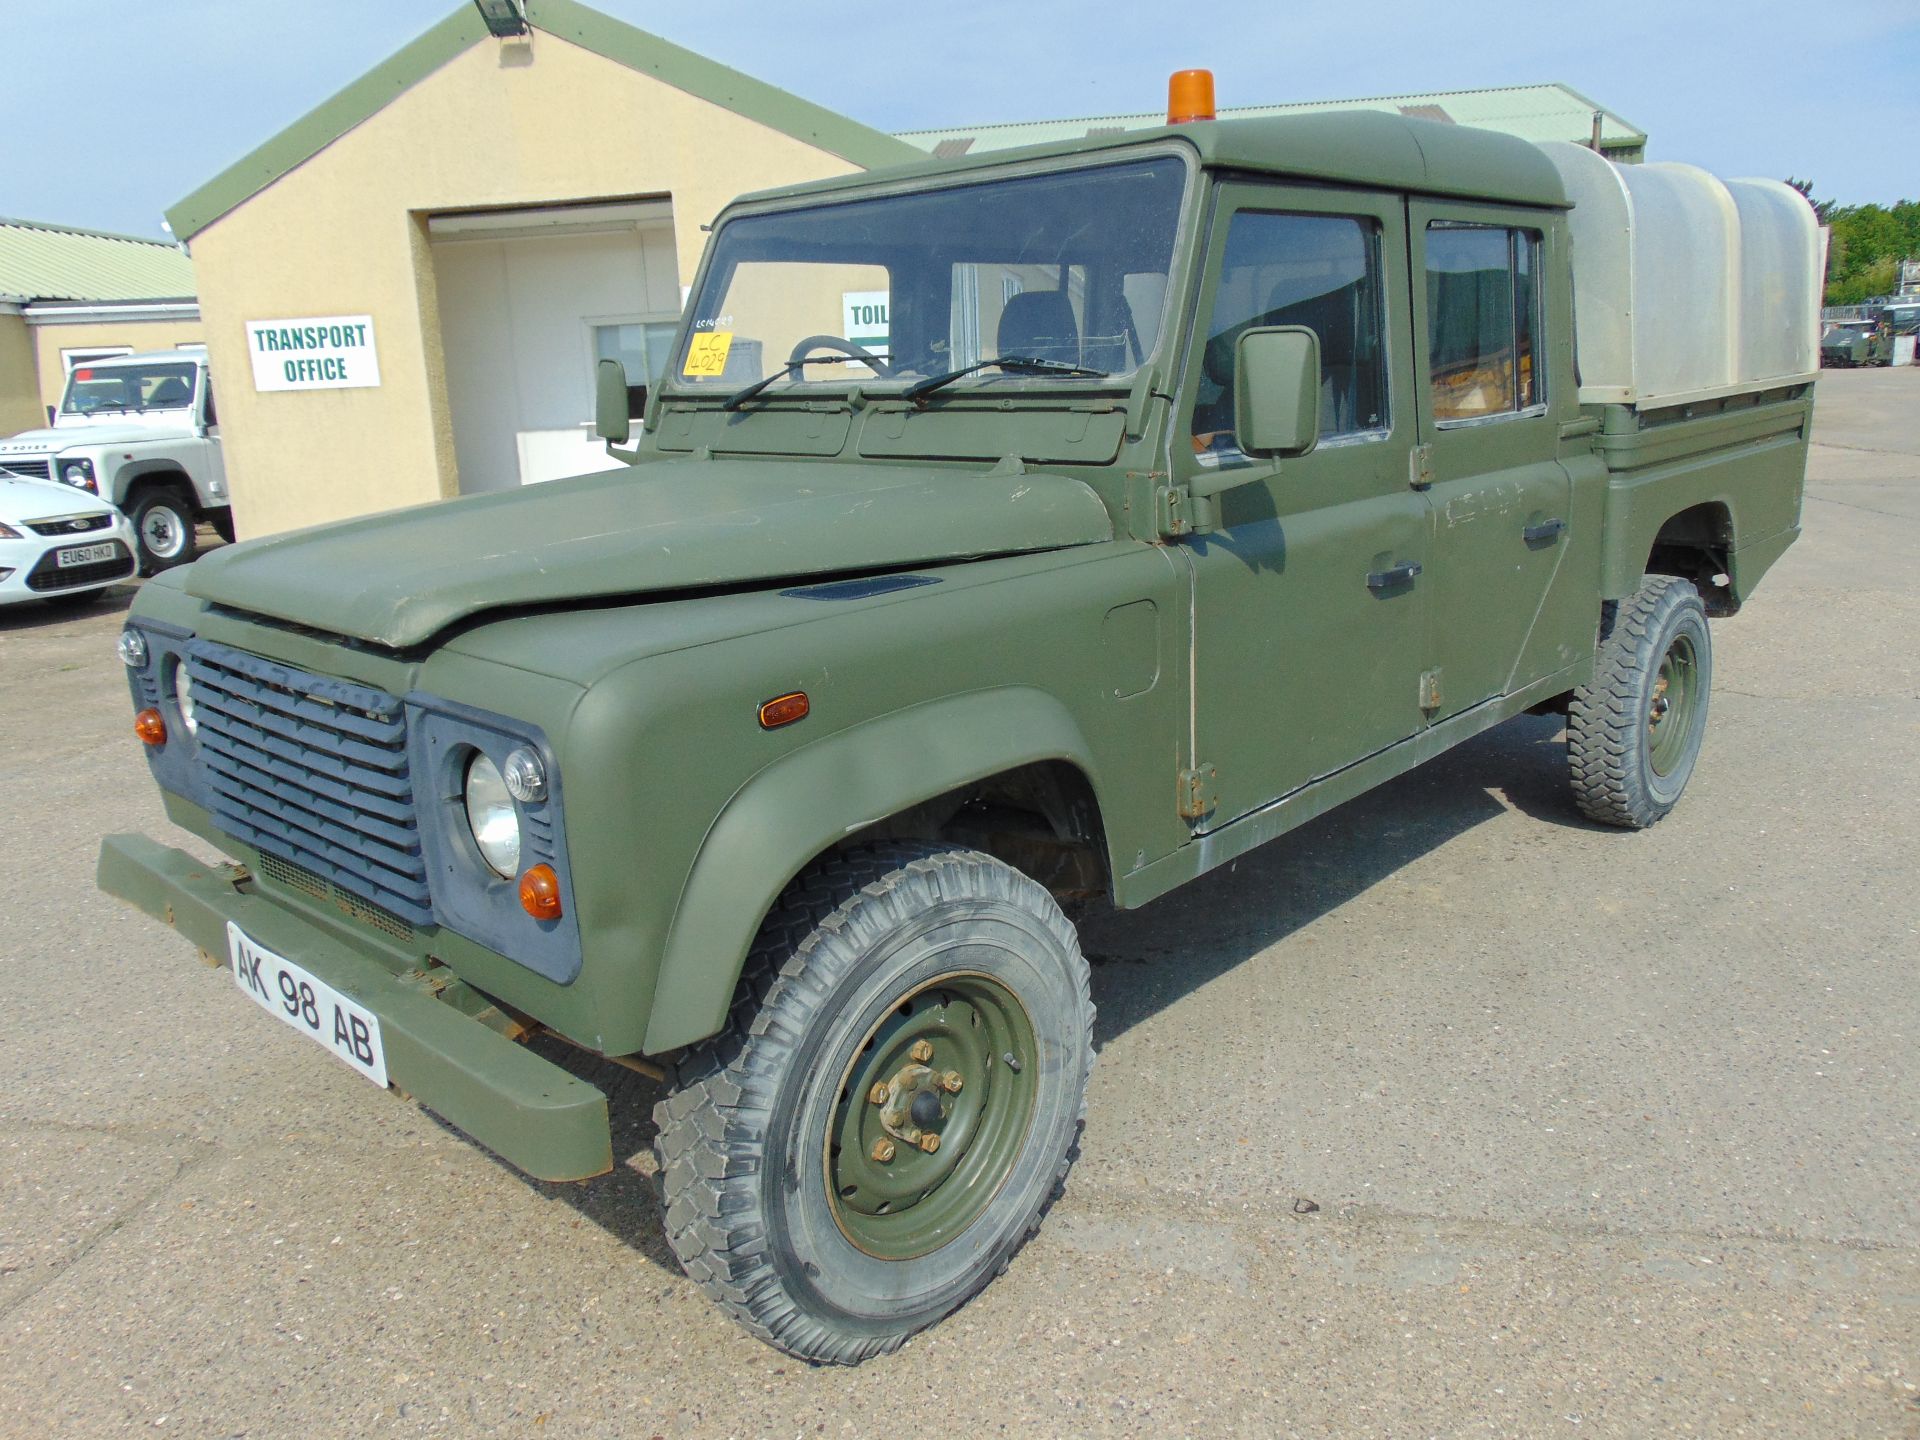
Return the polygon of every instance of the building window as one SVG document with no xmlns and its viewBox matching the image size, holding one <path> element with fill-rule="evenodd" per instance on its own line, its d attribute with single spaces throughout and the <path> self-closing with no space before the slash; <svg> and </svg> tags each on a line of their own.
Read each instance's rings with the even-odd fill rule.
<svg viewBox="0 0 1920 1440">
<path fill-rule="evenodd" d="M 1544 404 L 1544 378 L 1536 368 L 1539 315 L 1540 234 L 1534 231 L 1449 222 L 1432 222 L 1427 230 L 1425 271 L 1430 379 L 1434 419 L 1440 423 L 1526 412 Z"/>
<path fill-rule="evenodd" d="M 1255 327 L 1304 326 L 1317 333 L 1321 354 L 1320 433 L 1323 440 L 1384 430 L 1389 426 L 1378 224 L 1365 218 L 1245 211 L 1234 214 L 1229 230 L 1202 358 L 1200 383 L 1192 420 L 1193 445 L 1200 456 L 1239 457 L 1234 434 L 1234 376 L 1240 335 Z"/>
</svg>

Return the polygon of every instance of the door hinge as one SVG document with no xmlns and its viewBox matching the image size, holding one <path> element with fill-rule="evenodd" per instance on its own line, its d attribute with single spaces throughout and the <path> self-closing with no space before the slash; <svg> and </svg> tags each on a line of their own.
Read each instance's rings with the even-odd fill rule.
<svg viewBox="0 0 1920 1440">
<path fill-rule="evenodd" d="M 1429 442 L 1414 447 L 1410 453 L 1409 481 L 1411 489 L 1422 490 L 1430 488 L 1434 479 L 1433 447 Z"/>
<path fill-rule="evenodd" d="M 1162 485 L 1156 489 L 1156 522 L 1159 533 L 1168 537 L 1178 537 L 1191 533 L 1193 529 L 1190 516 L 1190 494 L 1183 486 Z"/>
<path fill-rule="evenodd" d="M 1194 496 L 1186 486 L 1164 485 L 1156 490 L 1156 522 L 1160 534 L 1169 538 L 1210 533 L 1215 525 L 1215 502 L 1212 497 Z"/>
<path fill-rule="evenodd" d="M 1422 673 L 1419 683 L 1419 707 L 1424 711 L 1436 711 L 1442 703 L 1442 670 L 1437 667 Z"/>
<path fill-rule="evenodd" d="M 1217 803 L 1216 791 L 1217 773 L 1213 765 L 1204 764 L 1180 771 L 1178 778 L 1178 812 L 1184 819 L 1197 820 L 1213 812 Z"/>
</svg>

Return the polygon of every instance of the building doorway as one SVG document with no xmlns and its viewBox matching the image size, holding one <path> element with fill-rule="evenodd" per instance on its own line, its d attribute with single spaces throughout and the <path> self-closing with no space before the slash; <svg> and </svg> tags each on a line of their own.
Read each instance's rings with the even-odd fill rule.
<svg viewBox="0 0 1920 1440">
<path fill-rule="evenodd" d="M 670 202 L 658 201 L 433 216 L 429 222 L 450 413 L 461 493 L 476 493 L 604 470 L 614 466 L 593 431 L 594 371 L 600 357 L 621 360 L 630 385 L 651 384 L 663 368 L 682 304 Z"/>
</svg>

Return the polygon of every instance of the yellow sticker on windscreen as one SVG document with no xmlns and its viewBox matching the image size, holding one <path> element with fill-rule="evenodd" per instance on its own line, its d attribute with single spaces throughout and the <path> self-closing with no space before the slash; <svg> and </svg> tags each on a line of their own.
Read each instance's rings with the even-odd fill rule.
<svg viewBox="0 0 1920 1440">
<path fill-rule="evenodd" d="M 683 367 L 683 375 L 687 377 L 717 377 L 723 374 L 733 338 L 731 331 L 710 331 L 697 333 L 692 337 Z"/>
</svg>

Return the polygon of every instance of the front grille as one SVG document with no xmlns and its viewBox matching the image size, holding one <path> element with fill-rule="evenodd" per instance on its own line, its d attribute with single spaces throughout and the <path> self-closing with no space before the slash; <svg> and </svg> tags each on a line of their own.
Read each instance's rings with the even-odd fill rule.
<svg viewBox="0 0 1920 1440">
<path fill-rule="evenodd" d="M 51 480 L 51 462 L 47 460 L 31 460 L 8 458 L 0 458 L 0 472 L 15 476 L 43 480 Z"/>
<path fill-rule="evenodd" d="M 39 535 L 51 537 L 85 533 L 108 528 L 112 525 L 112 516 L 106 513 L 92 515 L 72 516 L 55 519 L 27 522 L 32 530 Z"/>
<path fill-rule="evenodd" d="M 125 546 L 115 541 L 115 558 L 77 566 L 60 567 L 57 563 L 57 551 L 49 551 L 30 571 L 26 581 L 29 588 L 37 592 L 55 592 L 132 576 L 135 568 L 134 558 Z"/>
<path fill-rule="evenodd" d="M 411 943 L 415 936 L 414 927 L 403 918 L 363 899 L 318 873 L 269 852 L 261 852 L 259 867 L 261 874 L 280 885 L 300 891 L 314 898 L 328 900 L 349 916 L 396 939 Z"/>
<path fill-rule="evenodd" d="M 403 705 L 394 697 L 368 687 L 302 672 L 234 650 L 196 640 L 186 651 L 211 812 L 221 827 L 265 853 L 278 856 L 341 890 L 403 924 L 431 923 L 431 899 L 413 801 Z M 379 926 L 379 919 L 360 913 L 356 917 Z"/>
</svg>

